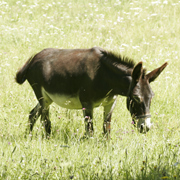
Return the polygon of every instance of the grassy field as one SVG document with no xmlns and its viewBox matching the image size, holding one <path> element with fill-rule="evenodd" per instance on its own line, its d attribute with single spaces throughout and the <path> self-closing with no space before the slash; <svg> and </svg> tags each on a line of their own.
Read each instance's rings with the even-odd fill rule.
<svg viewBox="0 0 180 180">
<path fill-rule="evenodd" d="M 55 0 L 1 0 L 0 5 L 0 180 L 29 179 L 66 179 L 94 179 L 107 180 L 112 179 L 125 180 L 180 179 L 180 81 L 180 0 L 141 0 L 137 1 L 125 0 Z M 100 107 L 94 110 L 94 125 L 95 130 L 94 137 L 83 141 L 84 127 L 83 117 L 81 111 L 63 109 L 55 104 L 51 105 L 52 135 L 49 140 L 41 138 L 44 131 L 39 121 L 34 127 L 33 136 L 24 137 L 29 111 L 36 105 L 37 101 L 32 90 L 27 82 L 21 86 L 15 83 L 14 77 L 17 71 L 31 55 L 47 47 L 66 48 L 88 48 L 98 46 L 131 57 L 137 62 L 142 61 L 149 72 L 166 62 L 170 63 L 165 70 L 151 86 L 155 94 L 151 107 L 151 112 L 154 128 L 146 134 L 141 134 L 132 126 L 130 115 L 126 108 L 125 97 L 119 97 L 112 119 L 112 139 L 108 142 L 102 137 L 102 108 Z"/>
</svg>

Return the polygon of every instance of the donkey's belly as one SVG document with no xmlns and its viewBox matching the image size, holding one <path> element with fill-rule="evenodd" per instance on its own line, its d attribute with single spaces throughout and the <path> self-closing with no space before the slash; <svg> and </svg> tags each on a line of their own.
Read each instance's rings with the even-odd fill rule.
<svg viewBox="0 0 180 180">
<path fill-rule="evenodd" d="M 53 94 L 47 93 L 47 94 L 51 100 L 57 104 L 58 105 L 65 108 L 72 109 L 82 109 L 82 106 L 78 96 L 72 96 L 74 97 L 66 95 Z"/>
<path fill-rule="evenodd" d="M 53 94 L 46 92 L 43 88 L 44 99 L 49 98 L 58 105 L 64 108 L 71 109 L 81 109 L 83 108 L 79 98 L 78 94 L 75 96 L 66 95 L 60 94 Z M 93 103 L 93 107 L 104 106 L 105 106 L 112 103 L 115 99 L 116 97 L 115 95 L 114 98 L 110 98 L 110 99 L 106 97 Z M 47 96 L 49 97 L 46 97 Z"/>
</svg>

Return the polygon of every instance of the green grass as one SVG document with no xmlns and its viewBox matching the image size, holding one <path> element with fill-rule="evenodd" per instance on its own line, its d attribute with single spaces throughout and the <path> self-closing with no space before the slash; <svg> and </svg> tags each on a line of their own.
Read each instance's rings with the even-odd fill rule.
<svg viewBox="0 0 180 180">
<path fill-rule="evenodd" d="M 157 1 L 145 0 L 141 1 L 97 0 L 90 1 L 84 0 L 45 0 L 18 1 L 12 0 L 2 0 L 0 4 L 0 125 L 0 179 L 70 179 L 123 179 L 136 180 L 153 179 L 180 179 L 180 94 L 180 59 L 180 1 L 171 0 Z M 94 125 L 95 130 L 94 137 L 87 140 L 81 140 L 84 133 L 84 123 L 81 111 L 63 109 L 54 104 L 51 107 L 52 135 L 49 140 L 41 138 L 44 131 L 39 121 L 34 127 L 33 136 L 24 137 L 29 111 L 36 105 L 37 101 L 32 90 L 27 82 L 21 86 L 15 83 L 14 78 L 17 71 L 31 55 L 47 47 L 66 48 L 88 48 L 98 46 L 131 57 L 137 62 L 142 61 L 148 71 L 153 70 L 167 61 L 169 64 L 165 70 L 151 86 L 156 95 L 152 101 L 151 111 L 154 128 L 146 134 L 140 134 L 132 127 L 130 115 L 126 108 L 126 101 L 124 97 L 119 97 L 117 105 L 113 113 L 111 140 L 107 142 L 102 135 L 102 108 L 100 107 L 94 110 Z"/>
</svg>

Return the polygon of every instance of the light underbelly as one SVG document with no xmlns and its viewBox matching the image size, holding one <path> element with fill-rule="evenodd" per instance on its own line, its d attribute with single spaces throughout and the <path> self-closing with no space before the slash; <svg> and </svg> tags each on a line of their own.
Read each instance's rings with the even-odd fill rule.
<svg viewBox="0 0 180 180">
<path fill-rule="evenodd" d="M 79 95 L 78 94 L 73 96 L 60 94 L 52 94 L 48 92 L 46 92 L 43 88 L 44 99 L 45 97 L 45 100 L 47 95 L 48 97 L 49 98 L 58 105 L 64 108 L 71 109 L 81 109 L 83 108 L 79 98 Z M 93 107 L 105 106 L 112 103 L 115 100 L 116 96 L 112 97 L 114 98 L 104 97 L 104 98 L 94 102 L 91 102 Z"/>
<path fill-rule="evenodd" d="M 80 100 L 79 101 L 79 96 L 72 96 L 74 97 L 66 95 L 52 94 L 47 93 L 50 99 L 58 105 L 64 108 L 73 109 L 82 109 L 82 106 Z"/>
</svg>

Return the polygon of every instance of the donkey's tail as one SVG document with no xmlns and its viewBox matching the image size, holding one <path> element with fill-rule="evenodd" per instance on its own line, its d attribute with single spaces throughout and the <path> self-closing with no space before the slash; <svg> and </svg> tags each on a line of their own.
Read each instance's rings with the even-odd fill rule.
<svg viewBox="0 0 180 180">
<path fill-rule="evenodd" d="M 15 79 L 17 83 L 22 84 L 24 83 L 27 78 L 26 77 L 27 71 L 31 63 L 30 63 L 34 57 L 35 56 L 31 56 L 24 65 L 16 74 L 16 75 Z"/>
</svg>

